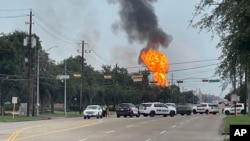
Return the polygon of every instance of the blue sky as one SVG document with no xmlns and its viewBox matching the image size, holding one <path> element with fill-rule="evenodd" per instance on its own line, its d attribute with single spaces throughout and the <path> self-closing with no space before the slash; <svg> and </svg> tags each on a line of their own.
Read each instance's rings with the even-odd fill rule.
<svg viewBox="0 0 250 141">
<path fill-rule="evenodd" d="M 145 43 L 129 43 L 126 33 L 122 30 L 114 33 L 111 27 L 115 22 L 119 21 L 119 4 L 110 4 L 105 0 L 43 0 L 39 1 L 35 0 L 11 0 L 5 1 L 1 0 L 0 11 L 0 32 L 6 33 L 10 33 L 16 30 L 19 30 L 28 32 L 29 26 L 24 22 L 28 22 L 29 17 L 24 15 L 29 15 L 29 9 L 32 9 L 34 15 L 32 32 L 38 35 L 42 43 L 42 46 L 45 50 L 53 46 L 59 46 L 48 51 L 51 59 L 59 63 L 70 56 L 82 55 L 77 50 L 81 50 L 81 45 L 77 44 L 83 40 L 87 43 L 84 48 L 92 53 L 84 53 L 88 64 L 92 65 L 95 69 L 100 70 L 102 65 L 110 65 L 115 66 L 116 62 L 121 67 L 126 67 L 129 71 L 133 72 L 145 69 L 143 66 L 138 64 L 138 57 L 141 49 L 145 47 Z M 184 83 L 180 83 L 181 90 L 194 90 L 199 89 L 204 93 L 216 95 L 223 97 L 229 91 L 230 87 L 225 91 L 221 93 L 221 83 L 201 83 L 202 78 L 215 79 L 220 77 L 214 74 L 216 66 L 220 61 L 217 60 L 221 53 L 216 47 L 219 40 L 217 37 L 211 40 L 211 34 L 204 31 L 199 33 L 199 30 L 189 27 L 189 22 L 192 18 L 192 15 L 195 11 L 194 5 L 200 2 L 198 0 L 159 0 L 153 4 L 155 13 L 157 15 L 159 27 L 163 29 L 166 33 L 171 35 L 173 39 L 168 48 L 159 50 L 167 56 L 170 65 L 170 69 L 167 75 L 170 82 L 173 75 L 174 83 L 177 80 L 184 80 Z M 21 16 L 17 18 L 8 18 L 11 16 Z"/>
</svg>

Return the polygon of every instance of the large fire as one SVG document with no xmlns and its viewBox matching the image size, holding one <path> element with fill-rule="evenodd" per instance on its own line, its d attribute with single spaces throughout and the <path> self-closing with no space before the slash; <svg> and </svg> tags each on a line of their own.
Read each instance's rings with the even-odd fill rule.
<svg viewBox="0 0 250 141">
<path fill-rule="evenodd" d="M 141 51 L 140 58 L 146 66 L 153 74 L 153 79 L 156 83 L 158 85 L 163 86 L 167 86 L 168 82 L 167 83 L 166 73 L 167 73 L 169 68 L 168 64 L 168 60 L 166 56 L 158 51 L 156 50 L 150 49 L 145 50 L 147 49 Z"/>
</svg>

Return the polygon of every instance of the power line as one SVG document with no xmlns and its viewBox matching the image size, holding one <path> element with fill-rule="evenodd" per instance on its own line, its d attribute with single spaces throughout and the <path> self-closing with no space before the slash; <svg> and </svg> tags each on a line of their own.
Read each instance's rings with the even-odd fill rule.
<svg viewBox="0 0 250 141">
<path fill-rule="evenodd" d="M 34 10 L 34 12 L 36 16 L 34 17 L 38 17 L 36 18 L 40 21 L 51 30 L 53 31 L 65 39 L 66 39 L 72 42 L 80 42 L 80 40 L 74 39 L 67 35 L 63 33 L 47 22 L 36 12 Z"/>
<path fill-rule="evenodd" d="M 6 11 L 4 12 L 8 11 L 6 12 L 15 11 L 26 11 L 31 9 L 0 9 L 0 11 Z"/>
<path fill-rule="evenodd" d="M 172 70 L 168 72 L 171 72 L 181 71 L 188 70 L 195 69 L 207 67 L 212 66 L 220 64 L 218 63 L 214 64 L 206 65 L 204 66 L 194 67 L 182 69 Z"/>
<path fill-rule="evenodd" d="M 64 42 L 71 44 L 75 44 L 75 42 L 71 42 L 61 39 L 55 35 L 51 33 L 43 27 L 35 20 L 33 18 L 33 20 L 36 24 L 37 26 L 38 24 L 38 28 L 39 27 L 44 31 L 51 36 L 52 36 L 61 41 Z"/>
<path fill-rule="evenodd" d="M 27 15 L 17 15 L 15 16 L 0 16 L 0 18 L 3 18 L 1 19 L 6 18 L 14 18 L 27 17 Z"/>
<path fill-rule="evenodd" d="M 211 60 L 206 60 L 192 61 L 186 62 L 172 63 L 168 65 L 171 65 L 183 64 L 194 63 L 203 62 L 210 61 L 219 60 L 217 59 L 209 59 Z"/>
</svg>

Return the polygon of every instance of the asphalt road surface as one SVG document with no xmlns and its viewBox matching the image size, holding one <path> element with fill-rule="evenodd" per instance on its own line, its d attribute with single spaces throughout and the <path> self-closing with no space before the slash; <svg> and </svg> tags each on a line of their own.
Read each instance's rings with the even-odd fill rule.
<svg viewBox="0 0 250 141">
<path fill-rule="evenodd" d="M 178 115 L 174 117 L 162 117 L 164 116 L 146 117 L 140 116 L 139 118 L 135 117 L 129 118 L 131 117 L 123 118 L 125 117 L 116 118 L 115 115 L 108 118 L 96 119 L 97 118 L 85 119 L 80 117 L 72 118 L 64 118 L 47 120 L 37 121 L 32 121 L 9 123 L 0 123 L 0 141 L 223 141 L 224 137 L 220 133 L 223 122 L 224 115 L 220 114 L 215 115 L 195 114 L 197 115 L 185 116 Z"/>
</svg>

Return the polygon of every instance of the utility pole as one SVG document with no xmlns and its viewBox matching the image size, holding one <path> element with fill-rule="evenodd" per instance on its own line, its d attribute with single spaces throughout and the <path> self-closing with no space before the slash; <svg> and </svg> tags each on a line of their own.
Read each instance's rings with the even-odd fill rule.
<svg viewBox="0 0 250 141">
<path fill-rule="evenodd" d="M 79 111 L 80 115 L 82 111 L 82 105 L 83 91 L 83 76 L 84 72 L 83 74 L 84 70 L 84 44 L 85 44 L 83 39 L 82 44 L 82 63 L 80 64 L 82 64 L 81 68 L 82 66 L 81 73 L 81 83 L 80 98 L 80 109 L 79 107 L 80 113 Z"/>
<path fill-rule="evenodd" d="M 30 112 L 29 114 L 31 103 L 33 103 L 33 99 L 32 96 L 33 96 L 31 92 L 31 81 L 30 83 L 31 79 L 31 74 L 30 76 L 31 72 L 31 48 L 32 44 L 31 41 L 32 43 L 31 37 L 32 39 L 32 10 L 30 10 L 30 14 L 29 17 L 30 15 L 29 30 L 28 45 L 28 55 L 29 53 L 28 59 L 29 57 L 28 62 L 28 93 L 27 108 L 27 116 L 29 116 Z M 33 108 L 32 111 L 32 117 L 34 113 L 33 112 Z"/>
<path fill-rule="evenodd" d="M 64 80 L 64 115 L 67 116 L 66 107 L 66 77 Z M 64 69 L 65 77 L 67 75 L 66 72 L 66 59 L 65 62 L 65 69 L 64 67 L 65 71 Z"/>
</svg>

